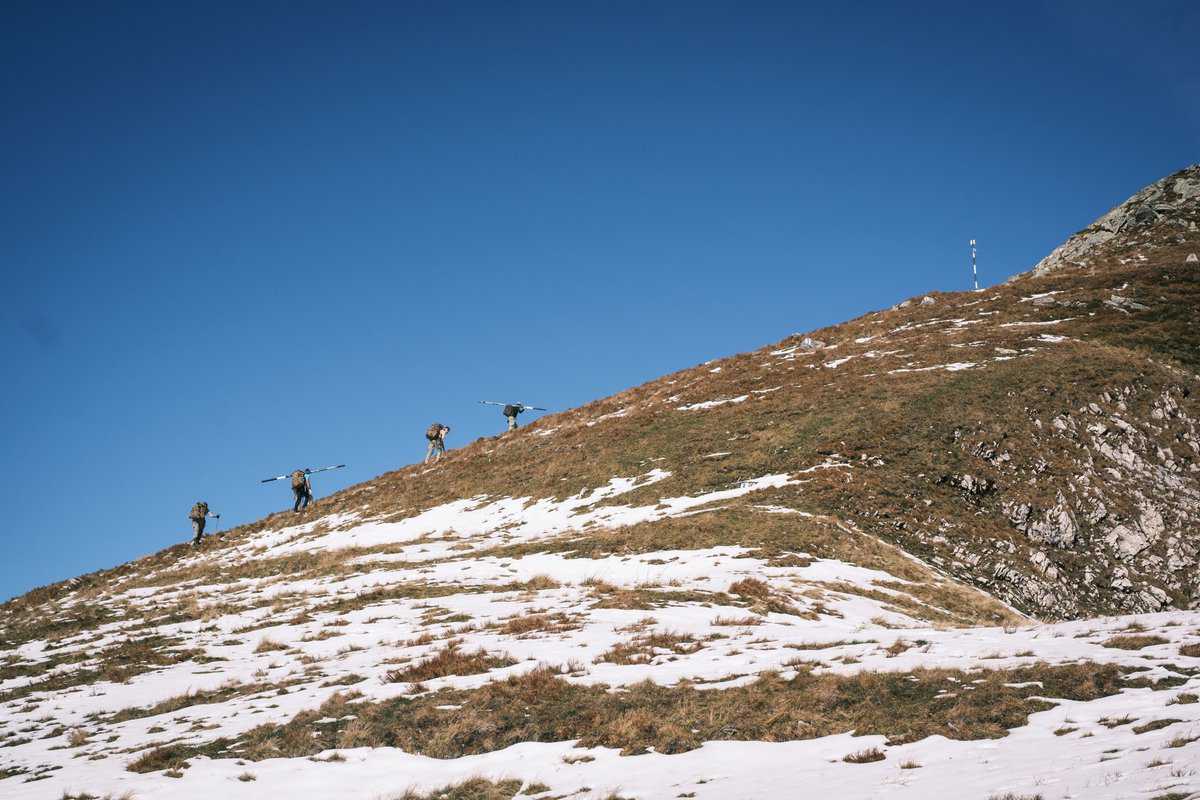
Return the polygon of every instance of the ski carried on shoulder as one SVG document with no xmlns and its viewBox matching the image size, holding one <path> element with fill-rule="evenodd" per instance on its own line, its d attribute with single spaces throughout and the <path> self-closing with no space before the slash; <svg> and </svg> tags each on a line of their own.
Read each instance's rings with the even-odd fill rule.
<svg viewBox="0 0 1200 800">
<path fill-rule="evenodd" d="M 479 401 L 480 404 L 491 405 L 502 407 L 511 405 L 525 411 L 533 410 L 540 411 L 547 411 L 548 409 L 522 403 L 507 403 L 491 401 Z"/>
<path fill-rule="evenodd" d="M 344 468 L 346 464 L 341 464 L 337 465 L 332 465 L 314 469 L 310 468 L 303 470 L 304 474 L 308 475 L 326 471 Z M 264 483 L 287 479 L 291 477 L 290 473 L 264 479 L 260 482 Z"/>
</svg>

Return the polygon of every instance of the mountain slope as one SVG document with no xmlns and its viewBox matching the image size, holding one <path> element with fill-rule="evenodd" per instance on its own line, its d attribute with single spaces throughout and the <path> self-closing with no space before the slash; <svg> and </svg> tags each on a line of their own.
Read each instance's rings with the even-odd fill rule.
<svg viewBox="0 0 1200 800">
<path fill-rule="evenodd" d="M 1118 796 L 1195 785 L 1146 765 L 1145 744 L 1196 759 L 1197 616 L 1200 497 L 1200 167 L 1190 167 L 1147 188 L 1068 241 L 1032 271 L 985 292 L 933 294 L 751 352 L 697 366 L 450 453 L 435 466 L 412 465 L 323 499 L 302 517 L 283 512 L 208 540 L 199 551 L 179 545 L 135 562 L 34 591 L 0 608 L 0 786 L 17 798 L 135 791 L 138 797 L 316 791 L 320 797 L 375 797 L 485 775 L 499 797 L 541 781 L 551 795 L 763 797 L 768 787 L 821 781 L 851 796 L 973 794 L 1057 787 L 1046 796 Z M 978 769 L 979 740 L 1002 736 L 990 769 Z M 1135 612 L 1137 619 L 1072 620 Z"/>
</svg>

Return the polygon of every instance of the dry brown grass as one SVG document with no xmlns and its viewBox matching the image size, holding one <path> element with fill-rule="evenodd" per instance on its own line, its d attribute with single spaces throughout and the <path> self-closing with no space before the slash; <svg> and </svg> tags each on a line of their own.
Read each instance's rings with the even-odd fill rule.
<svg viewBox="0 0 1200 800">
<path fill-rule="evenodd" d="M 517 663 L 512 657 L 505 654 L 492 655 L 482 649 L 472 652 L 461 650 L 457 643 L 452 642 L 427 659 L 402 669 L 389 671 L 384 679 L 389 682 L 400 682 L 417 683 L 432 679 L 454 675 L 467 675 L 487 672 L 493 669 L 506 667 Z"/>
<path fill-rule="evenodd" d="M 498 624 L 499 630 L 505 634 L 521 637 L 536 633 L 563 633 L 579 629 L 582 625 L 580 617 L 558 612 L 547 614 L 548 613 L 519 615 L 503 620 Z"/>
<path fill-rule="evenodd" d="M 464 782 L 445 786 L 430 792 L 420 792 L 410 789 L 398 795 L 391 796 L 387 800 L 511 800 L 523 786 L 522 781 L 513 779 L 496 782 L 479 778 L 474 778 Z"/>
<path fill-rule="evenodd" d="M 1196 741 L 1200 740 L 1200 735 L 1191 736 L 1179 735 L 1168 741 L 1164 746 L 1172 749 L 1184 747 Z"/>
<path fill-rule="evenodd" d="M 1181 655 L 1188 657 L 1200 658 L 1200 643 L 1195 643 L 1181 646 L 1179 651 Z"/>
<path fill-rule="evenodd" d="M 770 595 L 770 587 L 763 581 L 753 578 L 745 578 L 731 584 L 728 589 L 729 594 L 755 599 L 767 599 Z"/>
<path fill-rule="evenodd" d="M 643 588 L 622 588 L 601 580 L 585 581 L 583 585 L 588 586 L 596 600 L 592 607 L 596 608 L 630 610 L 649 610 L 675 603 L 706 603 L 720 600 L 722 596 L 709 594 L 704 592 L 683 590 L 662 590 Z"/>
<path fill-rule="evenodd" d="M 857 764 L 868 763 L 884 760 L 887 757 L 881 749 L 875 747 L 849 754 L 843 757 L 844 762 Z"/>
<path fill-rule="evenodd" d="M 151 772 L 162 770 L 177 769 L 187 764 L 187 758 L 193 755 L 193 750 L 182 745 L 177 744 L 158 746 L 146 751 L 127 765 L 127 770 L 140 773 Z"/>
<path fill-rule="evenodd" d="M 1134 650 L 1170 642 L 1166 638 L 1155 635 L 1119 635 L 1110 638 L 1101 643 L 1105 647 L 1128 650 Z"/>
<path fill-rule="evenodd" d="M 1098 720 L 1098 723 L 1110 729 L 1135 722 L 1137 718 L 1127 714 L 1119 717 L 1108 717 Z"/>
<path fill-rule="evenodd" d="M 817 650 L 856 645 L 867 644 L 877 644 L 876 640 L 840 640 L 831 642 L 810 643 L 806 642 L 790 643 L 785 646 L 791 649 L 804 650 Z"/>
<path fill-rule="evenodd" d="M 665 657 L 671 659 L 676 656 L 694 653 L 703 647 L 703 643 L 695 640 L 690 636 L 669 632 L 653 632 L 618 644 L 609 650 L 595 658 L 595 663 L 606 662 L 625 665 L 647 664 L 659 657 Z"/>
<path fill-rule="evenodd" d="M 265 637 L 263 637 L 253 651 L 255 654 L 259 654 L 276 651 L 288 650 L 288 645 Z"/>
<path fill-rule="evenodd" d="M 264 725 L 225 745 L 229 754 L 251 759 L 312 755 L 326 750 L 370 746 L 389 746 L 444 759 L 502 749 L 518 742 L 579 740 L 580 747 L 607 746 L 632 754 L 653 746 L 658 753 L 674 753 L 693 749 L 705 741 L 721 739 L 783 741 L 855 731 L 860 735 L 881 734 L 894 743 L 911 742 L 936 733 L 954 739 L 995 738 L 1026 722 L 1030 713 L 1052 707 L 1031 695 L 1087 700 L 1117 692 L 1122 684 L 1119 670 L 1112 665 L 1082 664 L 1055 666 L 1040 664 L 1020 669 L 967 673 L 943 670 L 920 670 L 910 673 L 863 673 L 852 676 L 816 675 L 804 670 L 788 680 L 769 674 L 753 684 L 711 692 L 685 684 L 669 687 L 644 682 L 615 693 L 602 686 L 573 685 L 546 668 L 466 691 L 449 691 L 350 706 L 343 695 L 282 725 Z M 317 723 L 322 719 L 340 720 L 349 712 L 355 717 L 349 722 Z M 1030 681 L 1041 681 L 1041 687 L 1013 688 Z M 438 706 L 460 706 L 450 713 Z"/>
<path fill-rule="evenodd" d="M 524 583 L 524 588 L 530 591 L 542 591 L 560 588 L 561 584 L 549 576 L 544 574 L 540 574 L 534 576 Z"/>
</svg>

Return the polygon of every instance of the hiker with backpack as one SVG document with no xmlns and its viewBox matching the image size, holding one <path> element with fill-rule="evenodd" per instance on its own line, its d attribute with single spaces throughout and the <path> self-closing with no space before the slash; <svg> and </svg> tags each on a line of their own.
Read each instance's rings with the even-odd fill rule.
<svg viewBox="0 0 1200 800">
<path fill-rule="evenodd" d="M 293 509 L 297 514 L 302 510 L 307 508 L 308 504 L 313 501 L 313 497 L 310 483 L 308 477 L 308 470 L 303 470 L 297 469 L 291 475 L 291 485 L 295 500 Z"/>
<path fill-rule="evenodd" d="M 527 411 L 547 411 L 547 409 L 522 403 L 504 403 L 493 401 L 481 400 L 479 404 L 501 407 L 504 415 L 507 421 L 507 431 L 511 432 L 518 428 L 517 417 L 518 415 Z"/>
<path fill-rule="evenodd" d="M 436 461 L 445 453 L 445 437 L 450 431 L 450 427 L 438 423 L 434 423 L 427 429 L 426 436 L 428 443 L 427 453 L 424 462 L 427 463 L 432 459 Z"/>
<path fill-rule="evenodd" d="M 201 500 L 194 504 L 189 514 L 189 518 L 193 524 L 194 537 L 192 541 L 192 546 L 198 546 L 201 542 L 206 523 L 206 519 L 210 517 L 219 519 L 221 515 L 210 512 L 207 502 Z"/>
</svg>

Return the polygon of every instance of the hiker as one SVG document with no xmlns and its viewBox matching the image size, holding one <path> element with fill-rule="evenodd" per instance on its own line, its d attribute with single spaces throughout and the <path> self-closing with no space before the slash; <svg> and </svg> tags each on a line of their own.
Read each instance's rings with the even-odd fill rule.
<svg viewBox="0 0 1200 800">
<path fill-rule="evenodd" d="M 295 501 L 293 510 L 297 513 L 306 508 L 313 499 L 310 483 L 308 477 L 308 471 L 297 469 L 291 475 L 291 483 Z"/>
<path fill-rule="evenodd" d="M 494 401 L 480 400 L 480 404 L 502 407 L 502 412 L 507 421 L 507 431 L 510 432 L 518 428 L 517 417 L 519 414 L 528 411 L 547 411 L 547 409 L 535 406 L 528 405 L 521 403 L 503 403 Z"/>
<path fill-rule="evenodd" d="M 432 457 L 435 461 L 445 454 L 445 437 L 451 430 L 449 426 L 442 425 L 441 423 L 433 423 L 427 430 L 426 435 L 428 442 L 427 454 L 423 463 L 428 463 Z"/>
<path fill-rule="evenodd" d="M 201 500 L 194 504 L 189 514 L 189 519 L 191 520 L 194 532 L 194 537 L 192 541 L 193 546 L 197 546 L 201 543 L 207 518 L 211 517 L 220 519 L 220 515 L 209 511 L 208 503 Z"/>
</svg>

